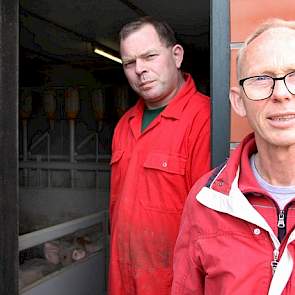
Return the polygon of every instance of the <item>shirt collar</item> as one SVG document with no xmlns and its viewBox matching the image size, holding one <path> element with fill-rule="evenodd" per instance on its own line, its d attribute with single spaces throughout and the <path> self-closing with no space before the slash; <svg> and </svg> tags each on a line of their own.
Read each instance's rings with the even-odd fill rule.
<svg viewBox="0 0 295 295">
<path fill-rule="evenodd" d="M 194 82 L 190 74 L 184 73 L 183 74 L 183 75 L 185 82 L 181 87 L 174 98 L 171 101 L 162 113 L 162 116 L 169 118 L 175 119 L 179 119 L 180 118 L 184 108 L 188 102 L 190 98 L 197 90 Z"/>
<path fill-rule="evenodd" d="M 175 119 L 179 119 L 183 110 L 189 99 L 197 90 L 194 82 L 190 74 L 186 73 L 183 73 L 183 75 L 185 82 L 181 87 L 175 96 L 167 106 L 161 114 L 163 116 L 169 118 Z M 137 102 L 134 108 L 130 111 L 129 115 L 129 119 L 136 116 L 141 115 L 143 114 L 144 108 L 144 102 L 142 98 L 140 98 Z"/>
</svg>

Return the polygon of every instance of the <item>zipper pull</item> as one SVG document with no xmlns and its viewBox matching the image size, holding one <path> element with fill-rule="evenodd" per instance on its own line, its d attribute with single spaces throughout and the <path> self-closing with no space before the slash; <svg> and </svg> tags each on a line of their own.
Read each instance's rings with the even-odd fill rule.
<svg viewBox="0 0 295 295">
<path fill-rule="evenodd" d="M 284 210 L 281 210 L 278 217 L 278 225 L 277 223 L 278 228 L 285 228 L 285 214 Z"/>
<path fill-rule="evenodd" d="M 279 253 L 278 249 L 275 249 L 273 252 L 274 259 L 271 263 L 272 270 L 272 274 L 273 276 L 275 272 L 278 264 L 279 263 L 278 259 Z"/>
</svg>

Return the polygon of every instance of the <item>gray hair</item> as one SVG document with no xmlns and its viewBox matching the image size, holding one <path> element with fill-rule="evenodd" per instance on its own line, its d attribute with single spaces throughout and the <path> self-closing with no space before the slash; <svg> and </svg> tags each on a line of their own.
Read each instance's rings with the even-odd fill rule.
<svg viewBox="0 0 295 295">
<path fill-rule="evenodd" d="M 238 78 L 239 78 L 241 70 L 241 61 L 249 44 L 253 41 L 259 36 L 266 31 L 276 28 L 287 28 L 295 30 L 295 21 L 289 21 L 277 18 L 273 18 L 268 20 L 260 25 L 253 33 L 248 36 L 244 42 L 242 47 L 240 48 L 238 52 L 236 61 L 237 67 L 237 74 Z"/>
</svg>

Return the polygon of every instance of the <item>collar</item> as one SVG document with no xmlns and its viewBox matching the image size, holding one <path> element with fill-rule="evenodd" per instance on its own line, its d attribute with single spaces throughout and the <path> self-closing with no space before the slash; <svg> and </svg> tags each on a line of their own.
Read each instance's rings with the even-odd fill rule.
<svg viewBox="0 0 295 295">
<path fill-rule="evenodd" d="M 236 176 L 237 170 L 240 170 L 238 182 L 239 189 L 245 194 L 250 192 L 254 192 L 262 194 L 266 193 L 259 185 L 252 171 L 250 163 L 250 158 L 252 154 L 257 152 L 257 149 L 254 136 L 254 132 L 245 137 L 238 147 L 232 152 L 230 157 L 224 167 L 211 184 L 211 188 L 224 194 L 229 194 L 232 184 Z"/>
<path fill-rule="evenodd" d="M 226 213 L 237 218 L 242 219 L 250 223 L 255 224 L 259 226 L 269 232 L 271 238 L 276 249 L 280 247 L 280 243 L 269 225 L 266 221 L 255 209 L 244 195 L 239 188 L 238 183 L 240 175 L 240 169 L 237 169 L 235 176 L 232 183 L 229 191 L 227 195 L 207 187 L 203 187 L 200 192 L 196 195 L 196 199 L 202 204 L 207 207 L 216 211 Z"/>
<path fill-rule="evenodd" d="M 194 95 L 197 91 L 195 84 L 190 74 L 186 73 L 182 73 L 185 81 L 177 93 L 161 114 L 163 116 L 169 118 L 175 119 L 179 119 L 181 116 L 183 110 L 192 95 Z M 144 111 L 144 101 L 141 97 L 134 107 L 130 111 L 128 120 L 129 119 L 136 116 L 142 115 Z"/>
<path fill-rule="evenodd" d="M 169 118 L 176 119 L 180 119 L 182 112 L 192 95 L 194 95 L 197 91 L 195 84 L 190 74 L 184 73 L 183 75 L 185 82 L 181 87 L 176 95 L 170 102 L 165 109 L 162 114 L 162 116 Z"/>
</svg>

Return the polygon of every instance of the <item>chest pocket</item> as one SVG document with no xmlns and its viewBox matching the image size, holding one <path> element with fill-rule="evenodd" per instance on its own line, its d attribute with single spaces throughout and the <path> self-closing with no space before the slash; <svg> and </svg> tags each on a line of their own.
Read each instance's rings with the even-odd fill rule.
<svg viewBox="0 0 295 295">
<path fill-rule="evenodd" d="M 174 156 L 161 153 L 150 153 L 147 157 L 144 163 L 144 167 L 163 171 L 169 173 L 183 175 L 185 174 L 185 169 L 186 161 L 185 159 L 180 157 L 181 156 Z"/>
<path fill-rule="evenodd" d="M 142 186 L 145 187 L 145 192 L 140 199 L 142 204 L 146 209 L 155 210 L 168 213 L 177 213 L 182 210 L 184 201 L 188 192 L 186 186 L 185 175 L 186 159 L 180 155 L 170 155 L 166 153 L 160 153 L 149 153 L 146 158 L 143 165 L 144 167 L 144 174 L 142 178 Z"/>
</svg>

